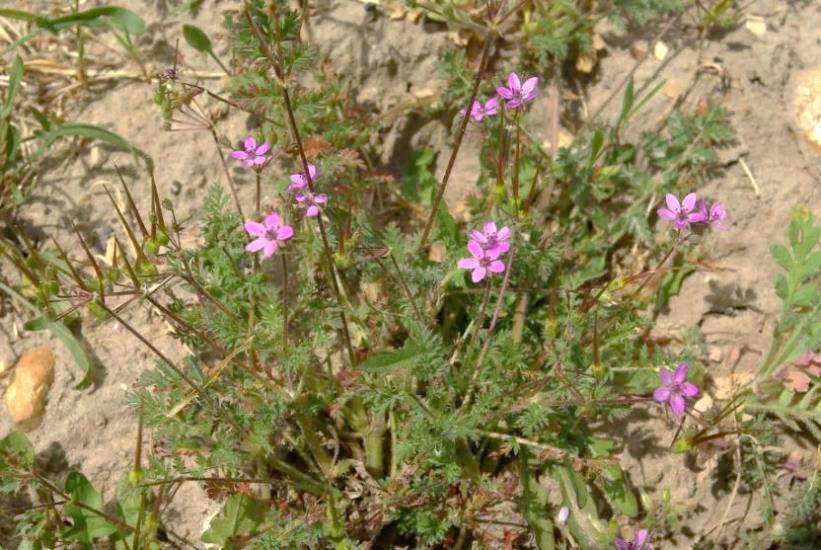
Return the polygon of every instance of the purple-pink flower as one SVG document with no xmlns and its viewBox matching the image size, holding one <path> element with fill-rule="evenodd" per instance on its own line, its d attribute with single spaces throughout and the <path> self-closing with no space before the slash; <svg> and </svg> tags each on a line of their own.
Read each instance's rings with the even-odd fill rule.
<svg viewBox="0 0 821 550">
<path fill-rule="evenodd" d="M 293 174 L 290 176 L 291 182 L 288 187 L 288 191 L 294 191 L 309 187 L 308 178 L 304 172 L 303 172 Z M 308 175 L 310 178 L 311 182 L 315 182 L 317 178 L 317 170 L 316 166 L 312 164 L 308 164 Z"/>
<path fill-rule="evenodd" d="M 246 167 L 260 166 L 264 165 L 267 160 L 265 156 L 270 151 L 270 145 L 267 143 L 263 143 L 257 146 L 254 136 L 249 136 L 244 140 L 243 149 L 233 150 L 230 156 L 243 162 Z"/>
<path fill-rule="evenodd" d="M 640 529 L 636 534 L 632 541 L 628 541 L 618 536 L 614 541 L 614 545 L 617 550 L 653 550 L 653 546 L 648 541 L 648 529 Z"/>
<path fill-rule="evenodd" d="M 295 192 L 294 197 L 295 201 L 305 207 L 304 217 L 315 217 L 319 214 L 321 207 L 320 205 L 327 203 L 327 195 L 323 193 L 318 193 L 314 194 L 307 190 L 299 190 Z"/>
<path fill-rule="evenodd" d="M 667 208 L 662 208 L 657 210 L 658 216 L 672 221 L 676 230 L 680 231 L 688 228 L 690 224 L 703 222 L 704 218 L 703 214 L 696 210 L 696 204 L 697 198 L 695 193 L 690 193 L 680 202 L 676 196 L 668 193 L 666 197 Z"/>
<path fill-rule="evenodd" d="M 487 102 L 483 104 L 479 101 L 475 101 L 471 104 L 470 115 L 476 122 L 480 122 L 485 118 L 496 115 L 498 111 L 498 101 L 496 97 L 491 97 Z M 460 116 L 466 116 L 467 112 L 464 108 L 460 112 Z"/>
<path fill-rule="evenodd" d="M 293 228 L 282 223 L 280 217 L 277 213 L 272 212 L 264 219 L 264 224 L 247 219 L 244 225 L 245 230 L 248 234 L 257 238 L 245 246 L 246 250 L 253 253 L 262 250 L 265 257 L 269 257 L 276 252 L 279 245 L 282 242 L 291 238 L 293 234 Z"/>
<path fill-rule="evenodd" d="M 472 270 L 471 277 L 472 282 L 477 283 L 481 281 L 489 271 L 495 273 L 499 273 L 505 271 L 505 265 L 502 261 L 498 260 L 499 253 L 492 254 L 483 249 L 479 242 L 474 240 L 470 240 L 467 246 L 472 258 L 466 258 L 462 259 L 457 263 L 460 268 Z"/>
<path fill-rule="evenodd" d="M 708 208 L 707 202 L 703 199 L 698 199 L 696 205 L 696 211 L 701 215 L 702 219 L 699 223 L 713 227 L 718 230 L 725 231 L 730 229 L 722 223 L 726 216 L 726 212 L 721 203 L 715 202 Z"/>
<path fill-rule="evenodd" d="M 537 93 L 536 87 L 538 83 L 538 77 L 532 77 L 528 79 L 522 84 L 519 77 L 516 73 L 512 72 L 508 78 L 508 85 L 497 87 L 497 93 L 505 100 L 508 107 L 515 109 L 532 100 L 536 97 Z"/>
<path fill-rule="evenodd" d="M 674 415 L 679 416 L 683 416 L 685 409 L 685 398 L 694 397 L 700 393 L 700 389 L 695 385 L 686 381 L 687 374 L 689 366 L 686 362 L 679 363 L 674 373 L 671 373 L 666 367 L 662 367 L 659 371 L 659 377 L 662 385 L 653 392 L 653 399 L 660 402 L 668 404 Z"/>
<path fill-rule="evenodd" d="M 482 232 L 476 230 L 472 231 L 470 235 L 471 239 L 479 243 L 485 252 L 493 256 L 497 256 L 509 250 L 510 246 L 508 240 L 510 233 L 510 229 L 506 226 L 497 230 L 496 223 L 489 222 L 484 224 Z"/>
</svg>

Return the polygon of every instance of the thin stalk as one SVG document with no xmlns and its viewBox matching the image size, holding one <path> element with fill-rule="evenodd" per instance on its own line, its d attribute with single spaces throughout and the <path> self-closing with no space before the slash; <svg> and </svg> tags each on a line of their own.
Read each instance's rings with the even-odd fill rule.
<svg viewBox="0 0 821 550">
<path fill-rule="evenodd" d="M 466 111 L 466 116 L 463 117 L 456 138 L 443 178 L 442 182 L 433 201 L 429 216 L 423 230 L 418 247 L 419 251 L 423 250 L 427 242 L 430 232 L 443 197 L 459 150 L 470 119 L 469 113 L 478 94 L 478 90 L 487 64 L 493 39 L 488 36 L 485 41 L 479 68 L 475 76 L 473 87 Z"/>
<path fill-rule="evenodd" d="M 492 339 L 491 337 L 495 329 L 501 310 L 502 302 L 508 286 L 510 276 L 511 268 L 515 254 L 515 247 L 511 247 L 505 271 L 505 276 L 502 283 L 488 330 L 485 338 L 484 343 L 476 362 L 464 400 L 460 406 L 460 410 L 464 409 L 470 402 L 475 391 L 479 376 Z"/>
<path fill-rule="evenodd" d="M 282 322 L 283 325 L 282 330 L 282 337 L 283 355 L 287 349 L 289 335 L 288 330 L 288 287 L 289 283 L 288 278 L 288 266 L 285 254 L 280 254 L 283 272 L 282 306 L 282 313 L 283 317 Z"/>
<path fill-rule="evenodd" d="M 315 187 L 309 172 L 307 159 L 296 121 L 293 108 L 281 66 L 268 46 L 257 25 L 250 13 L 250 6 L 246 0 L 244 14 L 252 31 L 258 40 L 264 51 L 269 63 L 277 76 L 277 81 L 280 85 L 287 114 L 290 130 L 297 147 L 309 190 L 313 194 Z M 322 216 L 317 217 L 326 263 L 333 289 L 341 309 L 344 302 L 340 288 L 335 273 L 335 266 Z M 356 365 L 357 361 L 354 353 L 347 321 L 347 317 L 344 310 L 340 309 L 341 322 L 343 334 L 351 365 Z M 279 12 L 277 8 L 274 14 L 276 18 L 275 24 L 276 36 L 275 44 L 278 50 L 278 60 L 282 59 L 280 30 L 279 25 Z"/>
<path fill-rule="evenodd" d="M 520 150 L 521 133 L 520 124 L 519 109 L 516 109 L 514 120 L 516 128 L 515 159 L 513 179 L 513 194 L 515 219 L 519 221 L 519 172 Z"/>
<path fill-rule="evenodd" d="M 657 273 L 670 257 L 681 241 L 680 236 L 677 236 L 676 240 L 656 267 L 655 269 L 651 270 L 650 274 L 639 286 L 633 293 L 631 297 L 637 296 L 655 274 Z M 601 295 L 608 286 L 604 287 L 597 297 Z"/>
</svg>

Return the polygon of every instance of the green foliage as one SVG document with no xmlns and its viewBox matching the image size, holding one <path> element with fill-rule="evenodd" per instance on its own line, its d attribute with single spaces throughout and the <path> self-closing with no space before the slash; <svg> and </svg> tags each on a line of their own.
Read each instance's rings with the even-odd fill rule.
<svg viewBox="0 0 821 550">
<path fill-rule="evenodd" d="M 38 471 L 32 446 L 18 433 L 0 443 L 0 488 L 9 493 L 32 487 L 39 502 L 60 500 L 53 517 L 34 509 L 22 518 L 17 535 L 28 544 L 95 544 L 105 539 L 133 548 L 157 546 L 163 520 L 160 511 L 178 483 L 197 481 L 222 505 L 201 540 L 227 548 L 353 547 L 395 542 L 414 547 L 440 547 L 491 538 L 483 522 L 501 505 L 513 505 L 538 548 L 611 546 L 619 521 L 637 523 L 644 517 L 672 534 L 685 513 L 666 500 L 658 510 L 641 501 L 617 454 L 626 439 L 598 433 L 600 426 L 624 420 L 655 389 L 658 367 L 678 359 L 648 341 L 652 319 L 695 268 L 690 245 L 698 236 L 659 245 L 650 213 L 664 192 L 686 193 L 719 168 L 716 150 L 734 138 L 727 112 L 713 103 L 696 112 L 673 112 L 660 128 L 628 128 L 660 87 L 640 96 L 629 81 L 616 120 L 593 120 L 577 128 L 570 143 L 551 152 L 530 133 L 527 109 L 507 109 L 485 122 L 475 195 L 468 203 L 466 225 L 440 199 L 436 149 L 411 150 L 402 173 L 373 161 L 382 121 L 353 100 L 352 81 L 319 66 L 318 50 L 300 37 L 307 16 L 285 0 L 251 0 L 227 14 L 232 66 L 224 67 L 209 36 L 193 25 L 182 26 L 188 46 L 213 58 L 230 77 L 228 105 L 252 115 L 256 139 L 274 144 L 277 160 L 291 155 L 283 173 L 302 172 L 306 160 L 319 168 L 311 189 L 330 195 L 319 218 L 305 218 L 300 204 L 288 199 L 288 176 L 273 178 L 259 165 L 259 182 L 271 183 L 277 211 L 294 232 L 270 258 L 249 255 L 244 220 L 260 220 L 271 210 L 231 201 L 222 184 L 213 182 L 201 208 L 195 240 L 153 186 L 148 213 L 140 212 L 128 191 L 125 210 L 112 200 L 124 234 L 110 265 L 100 265 L 83 241 L 80 260 L 59 249 L 9 252 L 51 314 L 29 324 L 29 328 L 54 328 L 52 318 L 82 310 L 103 320 L 122 319 L 111 294 L 131 295 L 166 321 L 185 350 L 175 362 L 130 326 L 156 356 L 156 366 L 143 373 L 129 401 L 155 443 L 149 456 L 140 455 L 111 507 L 81 473 L 71 472 L 62 490 Z M 775 282 L 785 306 L 776 329 L 777 352 L 762 371 L 763 394 L 745 394 L 744 410 L 773 413 L 795 429 L 818 420 L 818 391 L 768 393 L 774 369 L 817 343 L 819 231 L 809 213 L 799 214 L 790 229 L 790 248 L 774 247 L 773 254 L 787 273 Z M 504 35 L 521 50 L 521 64 L 556 79 L 582 55 L 593 55 L 594 22 L 602 15 L 628 26 L 656 23 L 683 9 L 672 0 L 584 3 L 566 1 L 523 3 L 521 17 L 510 17 Z M 512 229 L 505 273 L 473 284 L 460 267 L 469 231 L 490 220 Z M 454 115 L 472 93 L 476 69 L 468 48 L 444 53 L 438 66 L 451 85 L 432 107 L 398 109 L 421 117 Z M 472 39 L 500 31 L 483 2 L 416 3 L 431 19 L 474 32 Z M 740 451 L 747 485 L 769 489 L 776 458 L 760 447 L 775 444 L 747 425 Z M 158 80 L 154 97 L 168 123 L 207 90 L 171 71 Z M 15 61 L 0 115 L 4 169 L 15 171 L 23 161 L 12 112 L 23 69 Z M 36 113 L 45 149 L 63 134 L 90 137 L 126 149 L 119 137 Z M 139 27 L 119 12 L 106 11 L 126 48 Z M 50 301 L 60 285 L 82 298 L 62 309 Z M 219 147 L 237 142 L 210 119 L 204 122 Z M 51 30 L 80 24 L 83 19 L 31 21 Z M 566 527 L 553 521 L 559 501 L 572 512 Z M 696 439 L 689 428 L 672 448 L 690 450 Z M 665 269 L 658 292 L 643 292 L 646 282 Z M 490 81 L 479 79 L 479 98 L 494 92 Z"/>
<path fill-rule="evenodd" d="M 748 410 L 772 413 L 792 429 L 800 430 L 802 425 L 817 437 L 821 436 L 821 384 L 816 377 L 809 379 L 807 390 L 803 391 L 784 386 L 780 374 L 802 353 L 815 350 L 821 342 L 821 292 L 818 285 L 821 280 L 821 226 L 816 224 L 813 214 L 804 208 L 798 208 L 793 213 L 787 233 L 789 247 L 777 243 L 770 248 L 777 265 L 784 271 L 775 278 L 775 290 L 782 302 L 781 312 L 773 330 L 773 341 L 769 351 L 761 363 L 757 376 L 758 391 L 749 397 L 746 406 Z"/>
</svg>

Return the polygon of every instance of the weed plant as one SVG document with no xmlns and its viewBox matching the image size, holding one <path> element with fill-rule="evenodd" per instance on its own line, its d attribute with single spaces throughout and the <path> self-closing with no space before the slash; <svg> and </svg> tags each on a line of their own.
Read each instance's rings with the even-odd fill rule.
<svg viewBox="0 0 821 550">
<path fill-rule="evenodd" d="M 422 13 L 473 33 L 481 54 L 444 52 L 439 66 L 451 83 L 435 104 L 414 107 L 422 117 L 451 117 L 455 137 L 452 151 L 416 151 L 406 173 L 387 175 L 370 146 L 379 121 L 353 99 L 348 83 L 320 69 L 317 47 L 302 40 L 300 30 L 311 11 L 294 11 L 286 1 L 247 0 L 225 14 L 231 42 L 226 58 L 218 58 L 207 35 L 192 25 L 182 30 L 188 45 L 213 57 L 231 79 L 226 90 L 207 90 L 176 66 L 155 77 L 155 100 L 172 130 L 180 120 L 194 121 L 211 134 L 226 170 L 204 198 L 196 245 L 186 246 L 173 203 L 152 190 L 150 210 L 140 211 L 125 184 L 126 210 L 111 202 L 123 224 L 109 264 L 98 260 L 78 232 L 84 256 L 72 257 L 56 244 L 5 252 L 36 292 L 27 298 L 6 284 L 5 291 L 46 313 L 40 323 L 76 316 L 80 308 L 140 340 L 157 358 L 130 397 L 140 425 L 133 464 L 110 503 L 77 471 L 60 482 L 46 476 L 28 439 L 15 431 L 0 442 L 0 491 L 27 496 L 32 505 L 16 517 L 19 548 L 110 542 L 117 548 L 156 548 L 183 543 L 162 514 L 180 483 L 197 483 L 221 506 L 201 540 L 225 548 L 646 548 L 676 534 L 689 512 L 663 492 L 659 502 L 640 492 L 618 460 L 624 442 L 600 426 L 627 422 L 636 410 L 656 417 L 669 433 L 670 451 L 695 455 L 717 438 L 738 450 L 738 465 L 748 488 L 775 487 L 776 458 L 760 450 L 778 445 L 766 423 L 820 434 L 819 369 L 821 228 L 806 209 L 796 209 L 785 244 L 772 247 L 775 260 L 785 273 L 774 284 L 783 304 L 772 347 L 752 381 L 707 410 L 692 407 L 709 382 L 696 346 L 672 350 L 651 339 L 653 320 L 699 261 L 697 244 L 708 231 L 723 230 L 733 208 L 701 199 L 694 191 L 718 166 L 716 150 L 734 139 L 727 113 L 718 103 L 672 114 L 661 128 L 625 133 L 653 94 L 638 95 L 627 80 L 617 118 L 579 121 L 570 145 L 548 147 L 534 138 L 528 109 L 546 81 L 559 77 L 573 52 L 590 52 L 595 12 L 624 24 L 676 20 L 686 7 L 676 3 L 475 2 L 413 3 Z M 442 198 L 468 124 L 483 134 L 482 162 L 467 221 L 455 220 Z M 755 544 L 811 539 L 805 523 L 819 510 L 816 473 L 803 477 L 793 513 L 771 522 Z M 146 305 L 168 323 L 188 355 L 180 362 L 171 361 L 128 321 L 125 308 Z M 258 124 L 252 136 L 224 136 L 216 122 L 202 115 L 204 101 L 221 101 L 250 114 Z M 230 162 L 247 169 L 257 181 L 254 204 L 241 202 L 228 168 Z M 490 53 L 522 46 L 519 66 Z M 432 173 L 437 152 L 448 165 L 441 182 Z M 271 177 L 273 163 L 285 164 L 291 177 Z M 273 204 L 262 204 L 263 188 L 275 190 Z M 53 301 L 62 292 L 72 295 L 69 303 Z"/>
</svg>

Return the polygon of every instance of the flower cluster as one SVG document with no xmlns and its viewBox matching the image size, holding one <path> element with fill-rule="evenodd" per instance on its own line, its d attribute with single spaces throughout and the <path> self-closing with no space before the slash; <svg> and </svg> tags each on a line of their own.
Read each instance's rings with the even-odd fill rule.
<svg viewBox="0 0 821 550">
<path fill-rule="evenodd" d="M 683 416 L 685 409 L 685 400 L 700 394 L 700 389 L 695 385 L 686 381 L 687 374 L 689 366 L 686 362 L 679 363 L 674 373 L 671 373 L 666 367 L 662 367 L 659 372 L 659 377 L 662 385 L 653 392 L 653 399 L 659 402 L 667 403 L 674 415 L 679 416 Z"/>
<path fill-rule="evenodd" d="M 472 257 L 461 259 L 458 264 L 460 268 L 472 270 L 471 279 L 474 283 L 480 282 L 488 272 L 499 273 L 505 271 L 505 264 L 498 258 L 509 249 L 510 245 L 508 241 L 510 230 L 507 226 L 497 230 L 496 223 L 490 222 L 483 225 L 483 231 L 475 230 L 471 232 L 467 247 Z"/>
<path fill-rule="evenodd" d="M 315 193 L 311 191 L 312 185 L 308 182 L 314 183 L 319 175 L 316 166 L 312 164 L 308 164 L 307 169 L 307 173 L 295 173 L 290 176 L 291 182 L 287 189 L 292 192 L 295 201 L 305 208 L 304 215 L 310 218 L 318 216 L 321 210 L 321 206 L 327 202 L 327 195 L 323 193 Z"/>
<path fill-rule="evenodd" d="M 276 213 L 272 211 L 264 220 L 264 224 L 250 220 L 246 220 L 244 228 L 247 233 L 256 239 L 245 246 L 246 250 L 253 253 L 262 250 L 265 257 L 269 257 L 275 253 L 279 245 L 284 241 L 290 239 L 293 235 L 293 228 L 282 223 L 280 216 Z"/>
<path fill-rule="evenodd" d="M 492 97 L 484 103 L 477 101 L 472 102 L 469 110 L 463 109 L 459 112 L 461 116 L 465 116 L 470 115 L 476 122 L 480 122 L 486 118 L 496 115 L 498 111 L 499 96 L 505 101 L 508 108 L 517 109 L 521 107 L 526 103 L 531 101 L 536 97 L 537 93 L 536 87 L 539 81 L 538 77 L 534 77 L 528 78 L 523 84 L 516 73 L 510 73 L 508 77 L 507 86 L 499 86 L 496 90 L 498 97 Z"/>
<path fill-rule="evenodd" d="M 657 209 L 658 216 L 671 221 L 678 232 L 687 229 L 692 225 L 702 225 L 712 227 L 719 230 L 725 230 L 729 229 L 722 223 L 727 215 L 721 203 L 715 202 L 709 206 L 705 200 L 697 198 L 696 193 L 690 193 L 680 201 L 674 194 L 666 194 L 666 208 Z"/>
<path fill-rule="evenodd" d="M 271 146 L 267 143 L 263 143 L 258 146 L 254 137 L 248 135 L 243 144 L 243 149 L 234 150 L 230 153 L 232 157 L 243 162 L 246 167 L 251 167 L 260 168 L 266 163 L 267 159 L 265 155 L 269 152 Z"/>
</svg>

